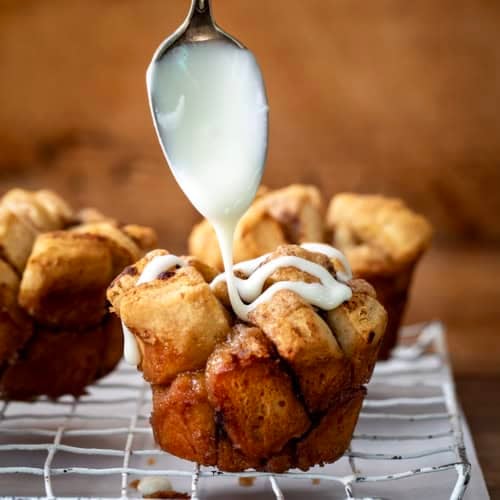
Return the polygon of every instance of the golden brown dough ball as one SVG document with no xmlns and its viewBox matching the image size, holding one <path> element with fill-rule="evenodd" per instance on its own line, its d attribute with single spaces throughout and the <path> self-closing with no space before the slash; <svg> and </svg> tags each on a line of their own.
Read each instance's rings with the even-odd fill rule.
<svg viewBox="0 0 500 500">
<path fill-rule="evenodd" d="M 209 286 L 195 267 L 189 266 L 161 274 L 158 279 L 133 287 L 141 271 L 152 256 L 148 255 L 138 263 L 136 268 L 132 267 L 125 270 L 119 278 L 113 282 L 108 292 L 108 298 L 129 330 L 135 334 L 142 353 L 142 369 L 147 380 L 154 384 L 162 384 L 170 382 L 180 372 L 202 368 L 217 343 L 225 339 L 230 329 L 228 313 L 215 297 Z"/>
<path fill-rule="evenodd" d="M 266 191 L 258 197 L 240 220 L 236 229 L 233 252 L 235 262 L 252 259 L 273 251 L 279 246 L 289 243 L 295 243 L 323 241 L 324 236 L 323 209 L 323 202 L 319 190 L 312 186 L 300 185 L 293 185 L 273 191 Z M 193 228 L 188 243 L 190 253 L 210 265 L 220 270 L 223 268 L 222 260 L 215 233 L 208 221 L 204 220 Z"/>
</svg>

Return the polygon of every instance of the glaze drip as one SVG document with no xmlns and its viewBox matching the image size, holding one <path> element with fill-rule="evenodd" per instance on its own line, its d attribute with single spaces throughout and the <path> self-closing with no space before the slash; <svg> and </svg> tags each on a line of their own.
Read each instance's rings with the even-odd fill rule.
<svg viewBox="0 0 500 500">
<path fill-rule="evenodd" d="M 293 256 L 281 256 L 268 262 L 264 261 L 272 254 L 267 254 L 255 259 L 239 263 L 233 269 L 246 275 L 246 278 L 233 277 L 238 294 L 247 304 L 241 304 L 235 312 L 242 320 L 247 321 L 250 312 L 260 304 L 270 299 L 276 292 L 286 289 L 296 293 L 309 303 L 324 310 L 330 310 L 335 308 L 345 301 L 351 298 L 352 292 L 349 286 L 345 284 L 352 276 L 348 262 L 342 253 L 329 245 L 313 243 L 301 245 L 307 250 L 320 253 L 339 260 L 345 270 L 337 273 L 339 280 L 335 278 L 322 266 L 306 259 Z M 263 292 L 263 288 L 266 281 L 275 271 L 284 267 L 294 267 L 315 277 L 321 282 L 317 283 L 307 283 L 299 281 L 284 281 L 275 283 Z M 222 281 L 226 281 L 226 273 L 222 273 L 214 279 L 210 285 L 213 288 Z"/>
<path fill-rule="evenodd" d="M 135 286 L 137 286 L 157 279 L 160 274 L 176 266 L 183 267 L 187 265 L 184 260 L 174 255 L 161 255 L 155 257 L 147 263 L 137 281 Z M 124 358 L 127 363 L 136 366 L 141 362 L 141 354 L 138 343 L 135 337 L 122 320 L 122 327 L 124 342 Z"/>
</svg>

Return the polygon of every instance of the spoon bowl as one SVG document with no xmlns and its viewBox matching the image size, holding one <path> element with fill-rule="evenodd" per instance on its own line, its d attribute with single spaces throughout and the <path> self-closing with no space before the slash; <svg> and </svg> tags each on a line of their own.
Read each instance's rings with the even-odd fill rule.
<svg viewBox="0 0 500 500">
<path fill-rule="evenodd" d="M 253 200 L 262 176 L 267 151 L 268 129 L 268 109 L 265 88 L 260 69 L 253 55 L 239 42 L 216 25 L 213 19 L 209 0 L 192 0 L 188 15 L 179 28 L 159 45 L 147 70 L 147 87 L 149 104 L 157 136 L 173 175 L 184 192 L 201 214 L 210 219 L 218 218 L 231 212 L 236 217 L 240 217 Z M 212 203 L 216 192 L 220 203 Z"/>
</svg>

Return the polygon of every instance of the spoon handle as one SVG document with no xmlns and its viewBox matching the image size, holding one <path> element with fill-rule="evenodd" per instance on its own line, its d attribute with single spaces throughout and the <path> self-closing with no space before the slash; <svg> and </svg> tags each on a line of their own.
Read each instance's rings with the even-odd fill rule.
<svg viewBox="0 0 500 500">
<path fill-rule="evenodd" d="M 217 30 L 212 16 L 211 9 L 210 0 L 192 0 L 191 3 L 190 13 L 187 20 L 187 28 L 183 36 L 183 42 L 194 42 L 221 38 L 221 36 Z"/>
<path fill-rule="evenodd" d="M 194 7 L 197 12 L 203 12 L 207 9 L 209 14 L 210 12 L 210 0 L 192 0 L 192 7 Z"/>
</svg>

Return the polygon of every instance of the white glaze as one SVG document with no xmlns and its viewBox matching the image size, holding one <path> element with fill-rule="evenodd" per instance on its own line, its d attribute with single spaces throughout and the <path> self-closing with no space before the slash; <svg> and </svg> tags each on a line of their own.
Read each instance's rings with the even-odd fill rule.
<svg viewBox="0 0 500 500">
<path fill-rule="evenodd" d="M 154 476 L 147 476 L 140 480 L 137 486 L 138 491 L 144 496 L 142 497 L 147 497 L 161 492 L 170 491 L 173 489 L 172 485 L 169 479 L 164 477 Z"/>
<path fill-rule="evenodd" d="M 123 338 L 124 342 L 123 349 L 123 356 L 126 362 L 131 365 L 136 366 L 141 362 L 141 355 L 137 340 L 132 332 L 128 328 L 122 320 L 121 322 L 122 326 Z"/>
<path fill-rule="evenodd" d="M 249 304 L 240 304 L 238 315 L 241 319 L 247 320 L 250 312 L 260 304 L 270 299 L 277 291 L 285 289 L 294 291 L 309 303 L 324 310 L 330 310 L 335 308 L 345 301 L 351 299 L 352 291 L 349 286 L 337 280 L 322 266 L 306 259 L 293 256 L 281 256 L 263 264 L 270 254 L 255 259 L 237 264 L 233 269 L 248 275 L 245 279 L 233 277 L 239 296 Z M 308 283 L 297 281 L 286 281 L 275 283 L 262 293 L 265 282 L 275 271 L 283 267 L 294 267 L 320 279 L 320 283 Z M 303 246 L 313 251 L 320 251 L 326 255 L 341 259 L 346 259 L 338 250 L 328 245 L 318 244 L 307 244 Z M 226 280 L 227 272 L 219 275 L 211 282 L 212 289 L 219 283 Z"/>
<path fill-rule="evenodd" d="M 150 282 L 157 278 L 163 272 L 167 271 L 173 267 L 177 266 L 182 267 L 186 266 L 186 262 L 182 259 L 174 255 L 160 255 L 155 257 L 147 263 L 137 281 L 135 286 Z M 124 358 L 126 362 L 137 367 L 141 360 L 141 355 L 137 340 L 134 335 L 125 324 L 122 320 L 122 326 L 124 342 Z"/>
<path fill-rule="evenodd" d="M 305 243 L 301 244 L 301 247 L 309 251 L 319 253 L 326 255 L 329 259 L 333 259 L 337 260 L 341 263 L 343 270 L 336 270 L 336 274 L 341 281 L 349 281 L 352 277 L 352 271 L 349 263 L 347 259 L 343 253 L 339 250 L 333 246 L 322 243 L 314 243 Z"/>
<path fill-rule="evenodd" d="M 231 304 L 233 310 L 240 319 L 246 320 L 248 316 L 248 308 L 241 299 L 234 274 L 233 267 L 233 239 L 237 221 L 229 221 L 227 224 L 213 223 L 214 228 L 216 232 L 223 260 L 226 278 L 228 293 Z"/>
<path fill-rule="evenodd" d="M 155 280 L 162 273 L 176 266 L 182 267 L 186 267 L 186 262 L 182 259 L 174 255 L 169 254 L 167 255 L 162 255 L 156 256 L 146 264 L 139 278 L 136 283 L 136 286 Z"/>
</svg>

